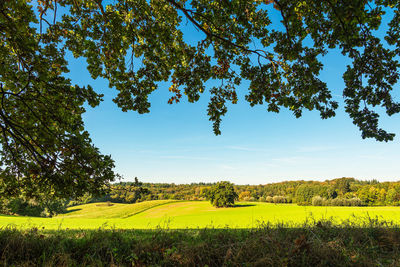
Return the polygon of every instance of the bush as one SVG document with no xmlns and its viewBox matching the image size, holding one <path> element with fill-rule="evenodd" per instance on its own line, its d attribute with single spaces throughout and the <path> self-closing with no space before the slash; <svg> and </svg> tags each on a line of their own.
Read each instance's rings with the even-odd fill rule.
<svg viewBox="0 0 400 267">
<path fill-rule="evenodd" d="M 13 214 L 16 214 L 26 216 L 32 216 L 37 217 L 41 216 L 43 211 L 44 211 L 44 208 L 38 205 L 32 201 L 25 201 L 19 198 L 15 198 L 10 201 L 8 206 L 10 210 Z"/>
<path fill-rule="evenodd" d="M 355 197 L 348 200 L 350 202 L 350 206 L 362 206 L 362 202 L 360 198 Z"/>
<path fill-rule="evenodd" d="M 0 214 L 6 214 L 27 216 L 40 217 L 51 217 L 54 215 L 65 212 L 66 208 L 66 200 L 53 200 L 49 201 L 49 200 L 45 201 L 45 200 L 40 201 L 34 200 L 26 200 L 21 198 L 15 197 L 17 198 L 0 199 Z"/>
<path fill-rule="evenodd" d="M 269 196 L 266 197 L 266 202 L 271 203 L 273 203 L 273 197 Z"/>
<path fill-rule="evenodd" d="M 327 206 L 362 206 L 362 200 L 356 197 L 349 199 L 342 198 L 338 197 L 338 198 L 328 200 L 324 200 L 325 204 L 322 205 Z"/>
<path fill-rule="evenodd" d="M 314 196 L 312 199 L 312 205 L 315 206 L 324 206 L 322 205 L 326 204 L 326 199 L 321 197 L 322 196 Z"/>
<path fill-rule="evenodd" d="M 309 203 L 307 202 L 297 202 L 297 205 L 302 206 L 309 206 Z"/>
<path fill-rule="evenodd" d="M 242 201 L 247 201 L 249 200 L 251 196 L 251 192 L 249 191 L 244 191 L 240 193 L 239 196 L 239 200 Z"/>
<path fill-rule="evenodd" d="M 271 199 L 274 201 L 272 202 L 276 204 L 279 203 L 287 203 L 287 201 L 286 197 L 282 196 L 275 196 Z"/>
<path fill-rule="evenodd" d="M 343 223 L 339 227 L 323 220 L 302 228 L 281 226 L 273 227 L 267 226 L 254 229 L 216 229 L 210 228 L 173 230 L 169 229 L 152 231 L 135 229 L 135 230 L 77 230 L 42 231 L 37 229 L 23 230 L 4 228 L 0 233 L 0 266 L 255 266 L 399 266 L 399 252 L 400 236 L 398 227 L 387 227 L 386 221 L 367 220 L 363 228 L 349 223 Z"/>
<path fill-rule="evenodd" d="M 211 188 L 208 195 L 208 198 L 213 206 L 218 207 L 230 207 L 234 205 L 234 201 L 238 199 L 238 196 L 234 189 L 234 187 L 232 183 L 226 181 L 222 181 L 217 183 L 213 186 Z"/>
<path fill-rule="evenodd" d="M 258 199 L 259 201 L 260 202 L 266 202 L 266 198 L 262 196 Z"/>
</svg>

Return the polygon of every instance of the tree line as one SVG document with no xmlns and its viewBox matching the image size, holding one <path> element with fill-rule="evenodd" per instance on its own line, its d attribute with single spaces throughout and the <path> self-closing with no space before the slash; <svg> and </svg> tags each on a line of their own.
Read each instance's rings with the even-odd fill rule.
<svg viewBox="0 0 400 267">
<path fill-rule="evenodd" d="M 239 201 L 254 201 L 276 203 L 297 203 L 298 205 L 349 206 L 382 206 L 387 205 L 400 206 L 400 182 L 380 182 L 376 180 L 364 181 L 346 177 L 323 181 L 307 181 L 303 180 L 272 183 L 261 185 L 234 185 L 235 192 L 237 193 Z M 109 193 L 99 198 L 87 198 L 83 200 L 87 202 L 96 201 L 106 201 L 122 203 L 132 203 L 150 200 L 175 199 L 176 200 L 207 200 L 214 183 L 197 183 L 185 184 L 163 183 L 141 183 L 136 180 L 136 182 L 123 182 L 112 185 Z M 84 203 L 77 199 L 76 203 Z"/>
<path fill-rule="evenodd" d="M 239 201 L 279 203 L 296 203 L 300 205 L 329 206 L 400 206 L 400 182 L 380 182 L 376 180 L 364 181 L 346 177 L 323 181 L 307 181 L 303 180 L 272 183 L 261 185 L 234 185 L 234 190 Z M 55 214 L 64 212 L 68 206 L 97 202 L 132 203 L 153 200 L 173 199 L 178 200 L 209 200 L 213 187 L 217 183 L 196 183 L 186 184 L 164 183 L 141 183 L 136 177 L 134 182 L 123 182 L 112 184 L 105 194 L 94 196 L 88 193 L 81 197 L 73 199 L 42 200 L 26 199 L 21 197 L 9 198 L 0 198 L 0 213 L 7 214 L 16 214 L 34 216 L 51 216 Z"/>
</svg>

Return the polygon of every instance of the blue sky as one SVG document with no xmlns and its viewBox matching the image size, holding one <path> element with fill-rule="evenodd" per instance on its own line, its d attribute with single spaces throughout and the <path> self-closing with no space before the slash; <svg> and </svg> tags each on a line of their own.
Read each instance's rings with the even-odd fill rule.
<svg viewBox="0 0 400 267">
<path fill-rule="evenodd" d="M 96 109 L 88 108 L 84 118 L 86 128 L 90 133 L 95 145 L 105 154 L 111 154 L 116 163 L 116 171 L 125 177 L 126 182 L 136 177 L 145 182 L 161 182 L 176 183 L 209 182 L 228 180 L 238 184 L 262 184 L 287 180 L 323 180 L 346 176 L 362 179 L 377 179 L 381 181 L 400 180 L 400 116 L 396 115 L 390 118 L 381 116 L 381 125 L 386 129 L 397 134 L 394 142 L 383 143 L 370 139 L 363 140 L 358 130 L 344 112 L 342 94 L 343 84 L 342 75 L 345 70 L 347 60 L 335 50 L 322 59 L 325 67 L 320 76 L 332 90 L 335 99 L 341 103 L 335 119 L 321 120 L 317 112 L 304 112 L 303 117 L 297 120 L 290 111 L 283 110 L 278 114 L 266 112 L 266 106 L 252 107 L 243 99 L 248 90 L 245 82 L 238 88 L 239 104 L 229 106 L 229 110 L 222 123 L 222 135 L 216 137 L 212 131 L 212 125 L 207 116 L 207 104 L 210 96 L 204 93 L 199 102 L 191 104 L 184 101 L 178 104 L 168 105 L 167 101 L 171 95 L 168 91 L 169 83 L 162 83 L 150 97 L 151 106 L 150 113 L 142 115 L 132 112 L 123 113 L 111 100 L 117 91 L 109 88 L 105 80 L 98 79 L 94 81 L 84 67 L 86 61 L 69 57 L 71 71 L 68 76 L 79 85 L 91 84 L 97 91 L 105 94 L 104 101 Z M 198 34 L 192 29 L 187 29 L 186 34 L 189 39 Z"/>
</svg>

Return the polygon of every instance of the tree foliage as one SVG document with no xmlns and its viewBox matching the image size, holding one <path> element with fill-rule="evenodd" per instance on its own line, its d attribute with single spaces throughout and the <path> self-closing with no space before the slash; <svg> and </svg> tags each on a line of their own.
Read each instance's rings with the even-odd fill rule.
<svg viewBox="0 0 400 267">
<path fill-rule="evenodd" d="M 233 184 L 229 182 L 225 181 L 221 181 L 212 186 L 209 192 L 207 197 L 210 201 L 212 205 L 218 208 L 221 207 L 230 207 L 234 205 L 234 201 L 238 199 L 238 195 L 235 191 Z"/>
<path fill-rule="evenodd" d="M 364 181 L 345 177 L 331 180 L 322 181 L 289 181 L 259 185 L 235 185 L 234 189 L 238 196 L 238 201 L 256 201 L 272 203 L 296 203 L 299 205 L 315 205 L 332 206 L 338 205 L 347 206 L 380 206 L 385 205 L 400 206 L 400 182 L 390 182 Z M 124 203 L 130 203 L 151 200 L 163 200 L 167 199 L 184 200 L 210 200 L 209 196 L 216 184 L 216 183 L 171 184 L 163 183 L 142 183 L 125 182 L 111 185 L 111 190 L 106 194 L 99 197 L 90 197 L 70 201 L 68 205 L 77 205 L 92 202 L 106 201 Z"/>
<path fill-rule="evenodd" d="M 101 96 L 95 93 L 90 86 L 84 87 L 73 85 L 64 75 L 68 72 L 65 52 L 60 37 L 52 34 L 53 29 L 41 34 L 31 24 L 39 22 L 37 16 L 29 5 L 24 1 L 0 1 L 0 8 L 0 99 L 0 142 L 1 146 L 0 157 L 0 196 L 10 196 L 25 195 L 29 198 L 40 198 L 42 193 L 55 198 L 59 197 L 78 196 L 88 191 L 98 193 L 103 191 L 105 182 L 114 180 L 113 163 L 110 157 L 101 155 L 98 149 L 92 145 L 88 133 L 84 129 L 82 115 L 85 110 L 82 106 L 85 102 L 94 107 L 100 103 Z"/>
<path fill-rule="evenodd" d="M 66 211 L 66 205 L 68 201 L 64 200 L 66 199 L 47 200 L 44 198 L 39 200 L 18 198 L 0 198 L 0 214 L 21 215 L 25 216 L 46 217 L 52 217 L 52 216 Z"/>
<path fill-rule="evenodd" d="M 283 107 L 291 110 L 296 117 L 301 117 L 303 110 L 317 110 L 323 119 L 334 116 L 339 103 L 333 101 L 331 91 L 318 75 L 324 67 L 320 58 L 333 49 L 337 49 L 350 60 L 343 75 L 343 94 L 346 112 L 361 131 L 363 138 L 374 138 L 380 141 L 391 141 L 395 135 L 380 128 L 377 110 L 381 109 L 389 116 L 400 112 L 400 104 L 394 101 L 392 90 L 399 80 L 397 57 L 400 51 L 400 3 L 394 0 L 356 1 L 332 0 L 322 1 L 286 0 L 244 1 L 120 0 L 104 3 L 100 0 L 40 0 L 34 1 L 0 1 L 0 141 L 1 147 L 0 194 L 15 195 L 22 193 L 32 197 L 42 191 L 55 196 L 83 195 L 86 191 L 97 192 L 114 179 L 113 162 L 109 156 L 103 156 L 92 143 L 82 121 L 83 105 L 97 106 L 102 98 L 88 85 L 84 87 L 75 85 L 65 75 L 68 71 L 67 53 L 87 59 L 88 70 L 93 78 L 104 78 L 119 92 L 113 101 L 124 111 L 132 110 L 142 113 L 150 112 L 149 94 L 158 88 L 158 82 L 171 81 L 169 103 L 179 102 L 184 94 L 190 102 L 196 102 L 207 89 L 211 95 L 208 112 L 215 134 L 220 134 L 221 117 L 227 113 L 227 103 L 238 103 L 237 91 L 243 80 L 249 81 L 248 93 L 245 98 L 251 106 L 265 104 L 268 111 L 279 112 Z M 185 25 L 191 25 L 201 33 L 196 43 L 186 40 L 182 30 Z M 385 16 L 389 22 L 384 39 L 379 38 L 378 33 Z M 221 81 L 219 86 L 207 88 L 206 83 L 212 80 Z M 276 12 L 281 20 L 276 21 Z"/>
</svg>

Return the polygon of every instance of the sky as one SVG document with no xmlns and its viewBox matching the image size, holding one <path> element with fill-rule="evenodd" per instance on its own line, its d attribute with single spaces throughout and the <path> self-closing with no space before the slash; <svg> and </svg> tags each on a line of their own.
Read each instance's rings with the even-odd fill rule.
<svg viewBox="0 0 400 267">
<path fill-rule="evenodd" d="M 116 94 L 116 90 L 108 88 L 108 82 L 102 79 L 92 80 L 85 67 L 85 61 L 68 56 L 71 71 L 68 75 L 74 83 L 81 85 L 91 84 L 96 91 L 105 94 L 104 101 L 96 108 L 88 107 L 84 117 L 85 125 L 94 143 L 103 154 L 111 155 L 115 162 L 115 171 L 123 176 L 125 181 L 132 181 L 135 177 L 144 182 L 169 183 L 179 184 L 227 180 L 237 184 L 263 184 L 289 180 L 323 180 L 341 177 L 353 177 L 364 180 L 395 181 L 400 180 L 400 116 L 381 117 L 381 124 L 384 129 L 397 134 L 395 140 L 387 143 L 361 138 L 361 133 L 344 111 L 342 92 L 344 86 L 342 75 L 346 68 L 347 60 L 337 51 L 332 51 L 321 60 L 325 66 L 320 77 L 332 91 L 334 99 L 340 103 L 336 117 L 326 120 L 321 120 L 317 111 L 305 111 L 300 119 L 296 119 L 291 112 L 283 109 L 279 114 L 267 112 L 266 106 L 251 107 L 244 99 L 248 89 L 246 81 L 237 88 L 239 99 L 237 105 L 228 105 L 228 112 L 221 125 L 222 134 L 218 136 L 213 135 L 212 124 L 207 117 L 207 105 L 210 97 L 207 93 L 203 94 L 198 102 L 193 104 L 184 100 L 180 103 L 171 105 L 166 102 L 171 96 L 168 90 L 170 83 L 160 83 L 158 89 L 150 95 L 151 108 L 149 114 L 140 114 L 133 112 L 123 112 L 111 101 Z M 199 33 L 192 29 L 183 29 L 189 41 L 194 42 Z M 395 90 L 398 96 L 399 86 Z"/>
</svg>

